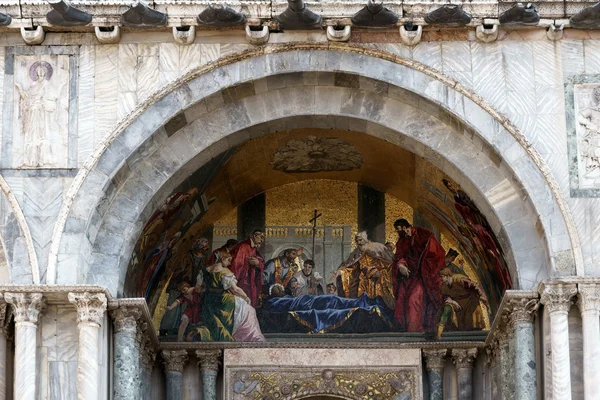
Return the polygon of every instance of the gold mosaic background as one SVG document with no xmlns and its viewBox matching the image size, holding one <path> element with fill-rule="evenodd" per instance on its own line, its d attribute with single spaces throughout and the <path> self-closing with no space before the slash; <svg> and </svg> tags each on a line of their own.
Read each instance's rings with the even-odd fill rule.
<svg viewBox="0 0 600 400">
<path fill-rule="evenodd" d="M 406 219 L 409 223 L 413 224 L 413 216 L 414 212 L 412 207 L 397 198 L 386 193 L 385 198 L 385 220 L 386 242 L 396 243 L 398 236 L 393 226 L 394 222 L 398 219 L 402 218 Z"/>
</svg>

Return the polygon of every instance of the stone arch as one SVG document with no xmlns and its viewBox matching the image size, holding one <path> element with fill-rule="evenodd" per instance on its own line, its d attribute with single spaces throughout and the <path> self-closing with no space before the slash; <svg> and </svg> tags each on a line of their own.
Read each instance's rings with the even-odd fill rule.
<svg viewBox="0 0 600 400">
<path fill-rule="evenodd" d="M 29 228 L 22 211 L 14 195 L 5 180 L 0 175 L 0 251 L 2 260 L 0 260 L 0 267 L 7 270 L 0 272 L 3 276 L 7 271 L 9 282 L 6 283 L 23 284 L 39 284 L 40 280 L 38 262 Z"/>
<path fill-rule="evenodd" d="M 223 60 L 209 68 L 198 70 L 159 93 L 121 124 L 77 176 L 65 202 L 55 233 L 49 263 L 49 278 L 59 283 L 87 282 L 106 285 L 115 294 L 122 286 L 125 266 L 145 215 L 186 175 L 221 151 L 272 129 L 307 119 L 322 124 L 358 122 L 364 132 L 395 142 L 454 174 L 453 178 L 472 193 L 478 193 L 487 215 L 496 216 L 493 227 L 513 250 L 513 277 L 518 264 L 520 288 L 530 288 L 546 275 L 573 274 L 580 258 L 579 242 L 563 199 L 542 160 L 510 122 L 458 83 L 418 63 L 383 53 L 348 47 L 337 49 L 332 46 L 298 46 L 292 52 L 275 47 L 260 49 L 237 60 Z M 268 95 L 264 92 L 265 78 L 300 73 L 295 83 Z M 333 84 L 319 90 L 319 74 L 337 70 L 341 80 L 355 77 L 340 85 Z M 107 235 L 120 240 L 119 251 L 103 240 Z M 169 157 L 167 152 L 156 152 L 157 146 L 169 148 L 180 157 Z M 427 121 L 427 130 L 417 129 L 417 121 Z M 129 232 L 127 237 L 114 237 L 115 233 Z M 307 109 L 298 110 L 297 104 L 308 104 Z M 474 169 L 487 175 L 477 178 Z M 413 116 L 408 119 L 399 118 L 403 113 Z"/>
</svg>

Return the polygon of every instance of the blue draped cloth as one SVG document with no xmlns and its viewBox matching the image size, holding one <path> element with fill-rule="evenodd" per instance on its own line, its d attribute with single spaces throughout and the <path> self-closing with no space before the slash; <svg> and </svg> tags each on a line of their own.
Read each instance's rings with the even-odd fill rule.
<svg viewBox="0 0 600 400">
<path fill-rule="evenodd" d="M 263 305 L 263 310 L 270 313 L 280 313 L 285 312 L 290 314 L 301 324 L 309 328 L 311 333 L 324 333 L 337 328 L 353 316 L 353 314 L 360 310 L 379 317 L 385 321 L 390 327 L 393 326 L 393 313 L 385 304 L 381 297 L 369 298 L 365 293 L 358 298 L 354 299 L 343 298 L 335 295 L 326 295 L 316 296 L 306 295 L 295 297 L 289 296 L 269 299 Z"/>
</svg>

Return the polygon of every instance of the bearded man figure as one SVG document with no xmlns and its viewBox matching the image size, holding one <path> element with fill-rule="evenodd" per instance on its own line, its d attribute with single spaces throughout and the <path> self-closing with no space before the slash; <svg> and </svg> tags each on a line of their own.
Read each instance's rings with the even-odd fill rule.
<svg viewBox="0 0 600 400">
<path fill-rule="evenodd" d="M 393 292 L 392 273 L 393 253 L 383 244 L 369 241 L 365 231 L 359 233 L 355 236 L 355 240 L 357 247 L 350 255 L 345 263 L 336 271 L 338 295 L 342 297 L 353 298 L 358 298 L 364 293 L 370 298 L 374 298 L 380 296 L 388 307 L 393 310 L 395 306 L 395 300 Z"/>
</svg>

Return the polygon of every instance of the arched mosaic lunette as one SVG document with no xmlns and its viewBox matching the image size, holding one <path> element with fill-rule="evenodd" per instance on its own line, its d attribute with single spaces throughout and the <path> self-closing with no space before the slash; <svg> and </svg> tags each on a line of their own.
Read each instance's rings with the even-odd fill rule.
<svg viewBox="0 0 600 400">
<path fill-rule="evenodd" d="M 503 161 L 514 169 L 537 208 L 547 206 L 547 210 L 540 212 L 542 233 L 569 237 L 570 241 L 558 241 L 563 248 L 551 248 L 551 259 L 566 264 L 565 273 L 572 274 L 573 254 L 578 258 L 578 241 L 562 200 L 555 190 L 554 184 L 544 165 L 524 139 L 505 118 L 482 107 L 471 99 L 483 102 L 458 84 L 417 63 L 377 52 L 366 54 L 364 49 L 345 49 L 345 51 L 324 51 L 327 47 L 310 45 L 293 52 L 286 48 L 269 48 L 273 53 L 246 54 L 232 64 L 221 61 L 223 65 L 197 71 L 153 97 L 154 104 L 151 100 L 120 125 L 102 147 L 98 148 L 93 157 L 76 179 L 68 198 L 74 198 L 71 208 L 68 201 L 64 203 L 63 218 L 57 225 L 49 272 L 57 271 L 57 283 L 71 280 L 56 270 L 58 253 L 68 254 L 67 249 L 81 249 L 75 267 L 88 264 L 97 223 L 87 211 L 91 204 L 99 204 L 101 213 L 105 203 L 101 201 L 107 190 L 111 190 L 109 182 L 122 165 L 114 160 L 126 158 L 144 143 L 168 121 L 193 105 L 227 87 L 235 87 L 241 83 L 275 74 L 308 71 L 343 71 L 379 80 L 395 88 L 400 87 L 444 105 L 444 109 L 472 126 L 482 142 L 492 143 L 499 163 Z M 113 254 L 104 261 L 118 263 L 119 255 Z M 114 288 L 119 286 L 118 277 L 112 276 L 109 280 Z M 83 232 L 87 232 L 86 243 L 79 242 Z M 152 185 L 159 185 L 165 180 L 157 179 Z M 548 228 L 554 220 L 552 233 Z M 541 195 L 546 201 L 536 201 Z M 80 267 L 78 279 L 83 279 Z M 148 187 L 153 192 L 159 187 Z M 535 179 L 528 179 L 532 173 Z M 70 267 L 74 266 L 72 257 Z"/>
<path fill-rule="evenodd" d="M 10 277 L 10 283 L 21 284 L 40 284 L 40 279 L 39 268 L 36 254 L 29 228 L 22 211 L 13 193 L 5 180 L 0 175 L 0 246 L 3 246 Z"/>
</svg>

